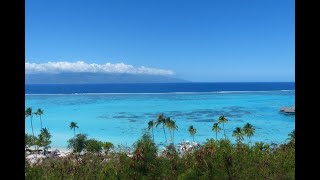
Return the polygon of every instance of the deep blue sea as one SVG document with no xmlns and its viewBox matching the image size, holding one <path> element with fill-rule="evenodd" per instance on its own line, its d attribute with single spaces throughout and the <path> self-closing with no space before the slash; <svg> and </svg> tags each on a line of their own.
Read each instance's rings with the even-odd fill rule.
<svg viewBox="0 0 320 180">
<path fill-rule="evenodd" d="M 35 85 L 26 85 L 26 94 L 64 94 L 87 93 L 161 93 L 184 92 L 206 92 L 229 91 L 265 91 L 288 90 L 294 90 L 296 84 L 292 83 L 285 82 L 283 83 L 150 83 L 132 84 L 128 83 L 122 84 L 61 84 Z"/>
<path fill-rule="evenodd" d="M 204 142 L 208 138 L 214 138 L 215 134 L 211 130 L 213 124 L 221 114 L 226 116 L 229 121 L 225 126 L 227 136 L 233 141 L 232 132 L 237 125 L 241 127 L 247 122 L 253 124 L 256 130 L 255 135 L 250 139 L 254 142 L 259 141 L 281 143 L 285 142 L 287 136 L 295 127 L 295 116 L 280 114 L 279 109 L 283 106 L 295 106 L 295 83 L 164 83 L 162 84 L 94 84 L 72 85 L 26 85 L 25 106 L 35 109 L 44 108 L 43 125 L 48 128 L 52 135 L 52 147 L 64 149 L 67 145 L 67 140 L 73 137 L 73 131 L 68 127 L 71 121 L 77 122 L 79 127 L 75 133 L 86 133 L 88 137 L 123 145 L 130 146 L 137 140 L 146 129 L 148 121 L 157 119 L 157 114 L 163 113 L 175 120 L 178 126 L 178 130 L 175 134 L 175 142 L 192 139 L 187 130 L 191 124 L 198 130 L 195 136 L 195 141 Z M 163 130 L 157 127 L 154 132 L 156 143 L 164 142 Z M 40 131 L 40 122 L 38 117 L 34 116 L 33 121 L 36 134 Z M 31 133 L 30 118 L 25 118 L 26 132 Z M 223 138 L 222 130 L 217 137 Z M 169 137 L 169 131 L 166 136 Z"/>
</svg>

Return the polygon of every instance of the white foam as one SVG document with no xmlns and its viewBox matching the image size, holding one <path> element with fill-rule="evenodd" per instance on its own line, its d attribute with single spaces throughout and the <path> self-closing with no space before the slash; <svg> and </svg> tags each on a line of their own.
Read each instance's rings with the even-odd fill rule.
<svg viewBox="0 0 320 180">
<path fill-rule="evenodd" d="M 271 90 L 269 91 L 218 91 L 200 92 L 175 92 L 157 93 L 78 93 L 60 94 L 24 94 L 27 96 L 31 96 L 48 95 L 57 95 L 55 96 L 64 95 L 149 95 L 166 94 L 219 94 L 236 93 L 252 93 L 259 92 L 257 93 L 264 92 L 285 92 L 296 91 L 294 90 Z"/>
</svg>

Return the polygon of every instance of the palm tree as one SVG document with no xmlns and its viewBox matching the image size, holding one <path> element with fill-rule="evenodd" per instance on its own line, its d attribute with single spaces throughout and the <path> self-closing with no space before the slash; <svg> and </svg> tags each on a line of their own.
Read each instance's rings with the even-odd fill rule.
<svg viewBox="0 0 320 180">
<path fill-rule="evenodd" d="M 222 123 L 223 124 L 223 128 L 225 139 L 226 137 L 225 131 L 224 124 L 228 122 L 228 119 L 225 118 L 225 116 L 220 116 L 218 120 L 218 123 Z"/>
<path fill-rule="evenodd" d="M 75 128 L 79 128 L 78 127 L 76 122 L 71 122 L 70 125 L 70 129 L 73 129 L 74 131 L 74 138 L 75 136 Z"/>
<path fill-rule="evenodd" d="M 236 127 L 234 131 L 233 130 L 233 135 L 232 136 L 236 137 L 237 141 L 237 143 L 241 143 L 241 140 L 243 140 L 243 132 L 241 128 L 240 127 Z"/>
<path fill-rule="evenodd" d="M 42 126 L 42 121 L 41 116 L 44 112 L 40 107 L 34 114 L 38 115 L 40 117 L 41 127 L 41 131 L 43 129 Z"/>
<path fill-rule="evenodd" d="M 295 143 L 295 129 L 290 133 L 288 134 L 289 138 L 288 139 L 290 142 Z"/>
<path fill-rule="evenodd" d="M 216 141 L 217 139 L 217 133 L 220 132 L 221 128 L 220 128 L 218 123 L 214 123 L 212 127 L 212 131 L 215 131 L 216 133 Z"/>
<path fill-rule="evenodd" d="M 43 128 L 42 130 L 41 128 L 41 132 L 39 136 L 38 141 L 39 141 L 38 144 L 40 147 L 44 147 L 44 156 L 46 153 L 46 151 L 49 147 L 50 148 L 51 141 L 50 139 L 52 136 L 48 130 L 47 128 Z"/>
<path fill-rule="evenodd" d="M 171 123 L 172 121 L 170 117 L 166 117 L 164 121 L 165 121 L 165 128 L 166 126 L 169 130 L 170 138 L 172 143 L 172 134 Z"/>
<path fill-rule="evenodd" d="M 31 127 L 32 129 L 32 136 L 33 134 L 32 139 L 32 144 L 36 145 L 34 144 L 36 144 L 34 141 L 35 138 L 33 126 L 32 119 L 33 115 L 31 106 L 30 108 L 29 106 L 25 111 L 25 118 L 26 118 L 30 116 Z M 36 147 L 35 145 L 35 149 L 36 151 Z"/>
<path fill-rule="evenodd" d="M 158 125 L 162 124 L 163 131 L 165 136 L 165 140 L 167 143 L 167 140 L 165 130 L 166 118 L 163 114 L 159 114 L 156 122 L 154 123 L 156 123 L 156 127 L 158 127 Z"/>
<path fill-rule="evenodd" d="M 154 131 L 153 133 L 154 121 L 152 120 L 151 119 L 148 123 L 148 130 L 152 129 L 153 140 L 154 142 Z"/>
<path fill-rule="evenodd" d="M 188 130 L 191 136 L 192 134 L 193 138 L 193 143 L 194 141 L 194 136 L 196 133 L 196 129 L 192 126 L 194 125 L 190 125 Z"/>
<path fill-rule="evenodd" d="M 33 115 L 32 114 L 32 109 L 33 108 L 29 107 L 25 110 L 25 118 L 29 117 L 30 115 L 31 125 L 33 137 L 35 137 L 34 134 L 33 126 L 32 119 Z"/>
<path fill-rule="evenodd" d="M 243 128 L 244 134 L 245 135 L 246 135 L 249 140 L 249 144 L 251 141 L 250 137 L 252 137 L 253 136 L 255 132 L 255 128 L 249 123 L 246 123 Z"/>
<path fill-rule="evenodd" d="M 168 117 L 166 124 L 169 130 L 170 130 L 170 134 L 172 132 L 171 136 L 171 140 L 174 145 L 174 131 L 178 129 L 178 126 L 176 125 L 176 121 L 174 121 L 169 118 Z"/>
</svg>

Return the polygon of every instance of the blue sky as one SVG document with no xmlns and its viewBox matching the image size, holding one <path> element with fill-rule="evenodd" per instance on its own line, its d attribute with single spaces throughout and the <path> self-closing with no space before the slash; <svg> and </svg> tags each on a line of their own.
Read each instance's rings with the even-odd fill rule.
<svg viewBox="0 0 320 180">
<path fill-rule="evenodd" d="M 193 81 L 204 82 L 274 81 L 294 81 L 295 55 L 294 0 L 213 0 L 209 1 L 201 0 L 126 0 L 92 0 L 88 1 L 80 0 L 26 0 L 26 62 L 33 63 L 46 63 L 50 61 L 66 61 L 70 62 L 83 61 L 90 64 L 122 63 L 136 67 L 142 66 L 174 71 L 173 76 Z"/>
</svg>

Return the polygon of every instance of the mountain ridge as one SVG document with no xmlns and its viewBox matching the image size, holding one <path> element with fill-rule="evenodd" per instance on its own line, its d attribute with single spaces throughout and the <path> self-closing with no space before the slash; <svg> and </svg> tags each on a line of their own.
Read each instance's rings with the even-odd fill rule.
<svg viewBox="0 0 320 180">
<path fill-rule="evenodd" d="M 25 84 L 93 84 L 114 83 L 171 83 L 188 82 L 192 82 L 186 80 L 172 77 L 168 76 L 155 75 L 139 74 L 117 73 L 77 73 L 71 72 L 73 73 L 58 73 L 54 74 L 50 73 L 46 73 L 26 74 L 25 77 Z"/>
</svg>

